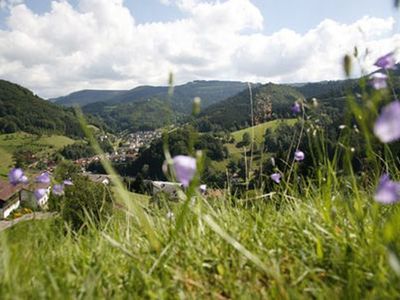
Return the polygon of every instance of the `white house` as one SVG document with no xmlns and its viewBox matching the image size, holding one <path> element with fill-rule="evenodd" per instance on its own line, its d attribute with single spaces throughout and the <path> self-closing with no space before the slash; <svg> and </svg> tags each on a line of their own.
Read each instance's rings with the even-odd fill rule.
<svg viewBox="0 0 400 300">
<path fill-rule="evenodd" d="M 179 190 L 184 190 L 183 184 L 174 182 L 156 181 L 151 181 L 152 187 L 152 194 L 154 195 L 161 192 L 165 193 L 172 197 L 176 198 Z M 204 195 L 205 193 L 206 195 L 207 185 L 203 184 L 199 186 L 199 192 Z"/>
<path fill-rule="evenodd" d="M 101 183 L 105 185 L 109 185 L 111 182 L 111 177 L 109 175 L 93 174 L 86 174 L 89 179 L 93 182 L 97 183 Z"/>
<path fill-rule="evenodd" d="M 20 185 L 14 186 L 9 183 L 5 181 L 0 181 L 0 219 L 3 219 L 8 217 L 15 209 L 19 208 L 21 200 L 21 196 L 20 193 L 22 186 L 23 185 Z"/>
<path fill-rule="evenodd" d="M 48 203 L 50 192 L 51 189 L 50 184 L 40 184 L 39 183 L 32 185 L 23 187 L 20 193 L 20 198 L 22 202 L 26 202 L 35 203 L 41 208 L 43 209 L 47 209 L 48 207 Z M 34 192 L 37 189 L 45 189 L 46 193 L 40 199 L 36 199 Z"/>
<path fill-rule="evenodd" d="M 161 192 L 165 193 L 173 197 L 177 197 L 178 193 L 178 191 L 182 189 L 183 187 L 183 185 L 179 183 L 174 182 L 156 181 L 152 181 L 152 194 L 154 195 Z"/>
</svg>

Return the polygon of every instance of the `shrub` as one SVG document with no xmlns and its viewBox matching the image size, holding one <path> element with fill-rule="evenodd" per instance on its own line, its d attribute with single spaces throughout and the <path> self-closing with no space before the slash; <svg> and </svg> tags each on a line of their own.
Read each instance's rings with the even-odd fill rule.
<svg viewBox="0 0 400 300">
<path fill-rule="evenodd" d="M 107 220 L 112 213 L 112 197 L 111 192 L 105 185 L 98 183 L 94 183 L 83 177 L 74 177 L 74 185 L 65 189 L 65 195 L 59 199 L 51 195 L 50 207 L 56 210 L 59 210 L 61 216 L 64 221 L 71 226 L 72 230 L 77 231 L 81 230 L 88 226 L 92 225 L 99 227 L 103 221 Z"/>
</svg>

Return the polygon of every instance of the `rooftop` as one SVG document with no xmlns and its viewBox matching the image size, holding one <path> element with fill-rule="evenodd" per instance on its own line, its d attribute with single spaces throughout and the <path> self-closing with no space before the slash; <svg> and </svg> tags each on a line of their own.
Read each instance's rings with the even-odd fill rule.
<svg viewBox="0 0 400 300">
<path fill-rule="evenodd" d="M 4 201 L 5 202 L 11 198 L 14 195 L 20 191 L 23 187 L 23 185 L 21 184 L 15 186 L 6 181 L 0 180 L 0 200 Z"/>
</svg>

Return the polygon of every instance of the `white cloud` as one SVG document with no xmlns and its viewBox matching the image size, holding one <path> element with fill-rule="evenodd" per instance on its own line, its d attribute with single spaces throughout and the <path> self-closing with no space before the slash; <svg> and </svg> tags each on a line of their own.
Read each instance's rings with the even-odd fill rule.
<svg viewBox="0 0 400 300">
<path fill-rule="evenodd" d="M 171 5 L 171 1 L 169 0 L 160 0 L 160 3 L 164 5 L 168 5 L 166 6 Z"/>
<path fill-rule="evenodd" d="M 123 0 L 80 0 L 78 7 L 73 7 L 66 1 L 53 1 L 50 12 L 38 16 L 23 4 L 11 7 L 7 30 L 0 30 L 0 77 L 25 85 L 44 97 L 59 96 L 82 88 L 102 88 L 106 89 L 131 88 L 140 84 L 165 84 L 170 71 L 174 72 L 178 83 L 196 79 L 214 79 L 289 82 L 342 78 L 341 58 L 356 45 L 361 49 L 369 48 L 370 52 L 364 63 L 369 72 L 375 58 L 399 45 L 400 35 L 393 34 L 394 20 L 365 17 L 352 24 L 341 24 L 332 20 L 326 20 L 304 35 L 288 29 L 283 29 L 271 35 L 262 34 L 263 17 L 259 10 L 248 0 L 203 1 L 197 0 L 168 0 L 169 5 L 176 5 L 185 14 L 186 18 L 170 22 L 137 24 L 129 10 L 124 5 Z"/>
<path fill-rule="evenodd" d="M 3 9 L 10 9 L 15 6 L 24 2 L 24 0 L 0 0 L 0 10 Z"/>
</svg>

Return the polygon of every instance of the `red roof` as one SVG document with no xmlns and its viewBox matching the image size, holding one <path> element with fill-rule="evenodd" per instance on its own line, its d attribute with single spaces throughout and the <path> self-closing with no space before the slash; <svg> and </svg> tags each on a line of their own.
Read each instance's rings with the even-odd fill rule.
<svg viewBox="0 0 400 300">
<path fill-rule="evenodd" d="M 21 190 L 23 186 L 24 185 L 20 184 L 16 186 L 13 185 L 8 182 L 0 180 L 0 200 L 4 201 L 5 202 Z"/>
</svg>

